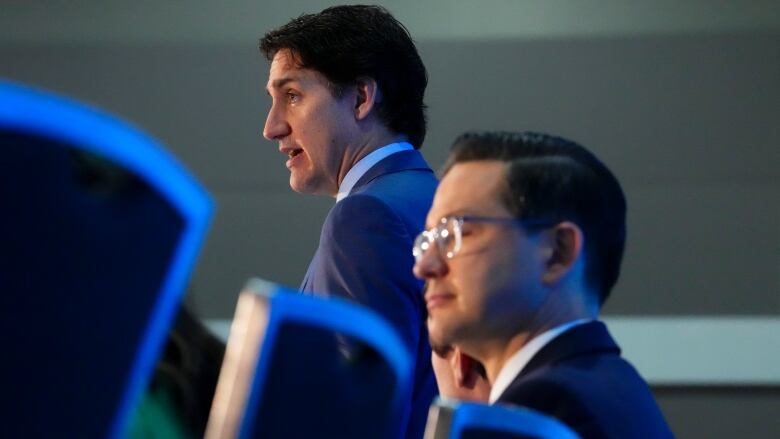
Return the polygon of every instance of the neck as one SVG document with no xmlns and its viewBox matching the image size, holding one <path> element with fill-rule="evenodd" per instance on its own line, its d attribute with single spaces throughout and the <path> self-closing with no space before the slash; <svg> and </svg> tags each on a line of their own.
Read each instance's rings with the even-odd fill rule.
<svg viewBox="0 0 780 439">
<path fill-rule="evenodd" d="M 493 386 L 499 373 L 509 359 L 513 355 L 529 342 L 533 338 L 542 332 L 537 333 L 523 332 L 503 341 L 494 343 L 483 343 L 480 347 L 479 352 L 473 356 L 482 363 L 485 368 L 488 381 Z"/>
<path fill-rule="evenodd" d="M 551 300 L 544 306 L 521 328 L 515 328 L 510 335 L 495 338 L 491 340 L 474 340 L 473 346 L 462 346 L 461 350 L 479 361 L 484 365 L 488 380 L 492 386 L 495 382 L 496 378 L 509 359 L 535 337 L 549 330 L 572 321 L 598 318 L 599 308 L 598 304 L 590 299 L 591 295 L 575 294 L 564 302 Z M 547 297 L 554 298 L 556 294 L 551 294 Z"/>
<path fill-rule="evenodd" d="M 347 146 L 342 157 L 342 162 L 337 179 L 337 187 L 340 187 L 347 173 L 362 159 L 366 156 L 382 147 L 392 143 L 406 141 L 405 136 L 392 133 L 384 129 L 369 133 L 362 139 L 353 146 Z M 334 192 L 333 197 L 337 196 Z"/>
</svg>

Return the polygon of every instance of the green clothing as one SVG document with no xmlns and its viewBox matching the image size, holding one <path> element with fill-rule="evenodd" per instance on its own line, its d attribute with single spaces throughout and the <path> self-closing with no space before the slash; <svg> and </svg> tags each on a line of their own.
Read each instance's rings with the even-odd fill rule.
<svg viewBox="0 0 780 439">
<path fill-rule="evenodd" d="M 151 389 L 144 394 L 140 403 L 137 408 L 128 430 L 127 438 L 132 439 L 191 439 L 191 435 L 187 431 L 174 405 L 169 391 L 163 386 L 158 386 L 156 390 Z"/>
</svg>

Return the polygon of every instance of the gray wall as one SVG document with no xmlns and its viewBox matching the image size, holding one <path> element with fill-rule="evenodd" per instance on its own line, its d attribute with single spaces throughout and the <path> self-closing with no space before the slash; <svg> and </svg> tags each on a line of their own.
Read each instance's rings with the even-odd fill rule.
<svg viewBox="0 0 780 439">
<path fill-rule="evenodd" d="M 780 6 L 775 2 L 735 2 L 731 5 L 700 1 L 662 2 L 505 1 L 463 2 L 387 2 L 390 9 L 411 28 L 429 71 L 429 134 L 423 151 L 432 166 L 439 167 L 454 136 L 469 128 L 549 131 L 581 142 L 602 157 L 623 183 L 629 202 L 629 240 L 622 276 L 605 313 L 623 316 L 780 316 L 780 25 Z M 130 120 L 164 142 L 213 194 L 219 209 L 192 281 L 190 299 L 205 318 L 231 318 L 239 288 L 251 274 L 297 286 L 316 246 L 320 225 L 333 200 L 291 193 L 283 158 L 261 135 L 268 100 L 263 90 L 268 68 L 255 49 L 258 36 L 299 13 L 319 10 L 324 2 L 234 2 L 229 8 L 216 2 L 28 2 L 0 1 L 0 75 L 86 100 Z M 683 437 L 731 437 L 744 424 L 757 436 L 772 436 L 780 403 L 776 384 L 760 387 L 658 387 L 654 389 L 675 430 Z"/>
</svg>

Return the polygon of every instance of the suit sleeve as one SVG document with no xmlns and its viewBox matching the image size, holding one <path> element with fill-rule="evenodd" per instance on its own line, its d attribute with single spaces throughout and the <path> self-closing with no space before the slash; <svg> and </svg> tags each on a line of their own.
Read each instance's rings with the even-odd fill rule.
<svg viewBox="0 0 780 439">
<path fill-rule="evenodd" d="M 412 274 L 413 260 L 412 252 L 413 238 L 402 221 L 395 212 L 379 199 L 371 196 L 356 194 L 343 199 L 335 205 L 323 227 L 320 246 L 322 260 L 316 275 L 319 281 L 317 287 L 323 293 L 348 298 L 369 307 L 386 319 L 397 331 L 412 355 L 417 352 L 423 316 L 421 284 Z"/>
</svg>

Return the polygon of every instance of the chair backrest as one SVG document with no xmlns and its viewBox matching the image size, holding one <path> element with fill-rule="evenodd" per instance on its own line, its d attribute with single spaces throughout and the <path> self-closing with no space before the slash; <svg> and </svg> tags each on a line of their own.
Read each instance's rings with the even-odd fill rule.
<svg viewBox="0 0 780 439">
<path fill-rule="evenodd" d="M 239 299 L 228 342 L 206 434 L 206 438 L 288 438 L 305 437 L 372 438 L 396 438 L 401 436 L 400 426 L 405 425 L 403 404 L 411 389 L 411 358 L 400 339 L 389 325 L 369 309 L 344 300 L 304 295 L 265 281 L 255 279 L 250 281 Z"/>
<path fill-rule="evenodd" d="M 181 297 L 211 217 L 211 203 L 205 192 L 158 144 L 134 128 L 105 113 L 67 99 L 0 80 L 0 290 L 0 335 L 4 351 L 0 374 L 0 437 L 69 437 L 88 438 L 123 437 L 130 413 L 147 383 Z"/>
<path fill-rule="evenodd" d="M 476 403 L 439 399 L 431 406 L 424 439 L 570 439 L 575 439 L 579 437 L 575 432 L 555 418 L 527 408 L 498 405 L 488 405 Z"/>
</svg>

